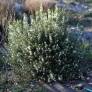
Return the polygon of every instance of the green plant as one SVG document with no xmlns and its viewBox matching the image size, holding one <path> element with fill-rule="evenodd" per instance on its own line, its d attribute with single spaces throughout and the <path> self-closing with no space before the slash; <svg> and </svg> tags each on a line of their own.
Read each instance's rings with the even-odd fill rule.
<svg viewBox="0 0 92 92">
<path fill-rule="evenodd" d="M 28 81 L 34 79 L 40 81 L 38 80 L 42 80 L 46 82 L 50 82 L 52 80 L 68 81 L 69 80 L 80 78 L 80 66 L 79 66 L 81 58 L 80 47 L 80 43 L 75 39 L 70 36 L 67 30 L 67 28 L 66 21 L 68 20 L 68 16 L 66 12 L 62 10 L 58 10 L 57 12 L 56 10 L 55 16 L 53 16 L 49 15 L 49 19 L 47 21 L 46 16 L 43 17 L 44 14 L 41 13 L 40 18 L 38 16 L 37 21 L 33 21 L 31 28 L 27 27 L 29 26 L 24 26 L 23 30 L 19 22 L 17 24 L 16 22 L 12 25 L 9 26 L 9 43 L 11 55 L 11 62 L 14 67 L 15 71 L 15 73 L 19 79 L 19 82 L 23 82 Z"/>
</svg>

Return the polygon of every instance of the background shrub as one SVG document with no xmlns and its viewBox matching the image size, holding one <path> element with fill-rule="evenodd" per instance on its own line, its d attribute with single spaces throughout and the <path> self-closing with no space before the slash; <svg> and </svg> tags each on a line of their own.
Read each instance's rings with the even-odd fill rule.
<svg viewBox="0 0 92 92">
<path fill-rule="evenodd" d="M 18 78 L 20 83 L 23 82 L 35 79 L 36 80 L 44 80 L 45 82 L 49 82 L 53 80 L 67 81 L 69 80 L 76 79 L 80 78 L 80 62 L 82 57 L 81 56 L 80 44 L 77 39 L 75 39 L 71 36 L 69 36 L 69 32 L 67 31 L 67 27 L 66 22 L 68 19 L 68 17 L 65 11 L 61 10 L 57 10 L 59 11 L 55 11 L 55 15 L 53 16 L 52 17 L 49 13 L 49 20 L 48 18 L 47 20 L 45 15 L 44 18 L 42 12 L 40 15 L 40 21 L 38 17 L 37 20 L 38 21 L 33 21 L 32 26 L 29 28 L 26 24 L 22 30 L 22 28 L 19 22 L 12 24 L 14 25 L 9 25 L 9 44 L 11 55 L 11 63 L 13 66 L 16 74 Z"/>
</svg>

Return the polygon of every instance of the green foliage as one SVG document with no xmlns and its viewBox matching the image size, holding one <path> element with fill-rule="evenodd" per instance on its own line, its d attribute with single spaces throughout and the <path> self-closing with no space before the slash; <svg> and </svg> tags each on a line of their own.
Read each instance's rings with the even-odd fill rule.
<svg viewBox="0 0 92 92">
<path fill-rule="evenodd" d="M 83 67 L 83 69 L 81 66 L 82 70 L 82 71 L 87 72 L 91 70 L 92 70 L 92 61 L 91 63 L 92 59 L 92 50 L 91 43 L 89 42 L 83 42 L 83 45 L 82 43 L 81 47 L 83 58 L 81 64 Z"/>
<path fill-rule="evenodd" d="M 92 13 L 88 13 L 84 15 L 85 19 L 87 17 L 92 17 Z"/>
<path fill-rule="evenodd" d="M 1 90 L 5 88 L 7 84 L 3 84 L 5 83 L 7 74 L 6 73 L 7 69 L 10 69 L 9 62 L 9 54 L 7 49 L 8 48 L 4 46 L 0 46 L 0 92 L 3 92 Z"/>
<path fill-rule="evenodd" d="M 80 45 L 77 39 L 73 39 L 69 34 L 67 30 L 67 25 L 65 24 L 68 19 L 66 12 L 59 10 L 60 11 L 56 11 L 55 16 L 50 16 L 50 14 L 48 19 L 46 19 L 45 15 L 44 18 L 42 13 L 41 16 L 42 17 L 37 18 L 37 19 L 35 22 L 34 20 L 30 29 L 26 24 L 22 30 L 22 28 L 19 22 L 12 25 L 9 25 L 9 31 L 10 29 L 9 36 L 9 43 L 11 55 L 11 62 L 14 67 L 15 71 L 16 74 L 19 79 L 19 82 L 24 82 L 33 79 L 39 80 L 43 80 L 46 82 L 48 82 L 52 80 L 60 80 L 65 81 L 79 78 L 80 76 L 80 68 L 79 66 L 81 58 L 80 49 Z"/>
<path fill-rule="evenodd" d="M 85 2 L 91 4 L 92 2 L 92 0 L 85 0 Z"/>
</svg>

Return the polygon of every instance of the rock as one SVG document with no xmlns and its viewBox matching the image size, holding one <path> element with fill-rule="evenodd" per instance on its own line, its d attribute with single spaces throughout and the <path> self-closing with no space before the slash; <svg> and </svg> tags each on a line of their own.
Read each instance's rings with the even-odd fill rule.
<svg viewBox="0 0 92 92">
<path fill-rule="evenodd" d="M 92 32 L 85 31 L 84 33 L 83 31 L 82 37 L 84 41 L 84 44 L 86 42 L 90 42 L 88 43 L 92 42 Z"/>
<path fill-rule="evenodd" d="M 83 13 L 88 11 L 89 7 L 86 5 L 76 2 L 72 2 L 68 4 L 62 1 L 63 2 L 58 2 L 57 7 L 62 8 L 64 8 L 66 10 L 79 13 Z"/>
<path fill-rule="evenodd" d="M 83 91 L 86 92 L 92 92 L 92 87 L 91 86 L 87 86 L 85 87 L 84 87 Z"/>
<path fill-rule="evenodd" d="M 78 84 L 74 87 L 77 88 L 78 90 L 82 90 L 84 88 L 85 84 L 79 83 L 81 84 Z"/>
<path fill-rule="evenodd" d="M 77 92 L 71 88 L 64 86 L 58 83 L 56 83 L 53 85 L 53 89 L 57 90 L 55 91 L 58 92 Z"/>
</svg>

